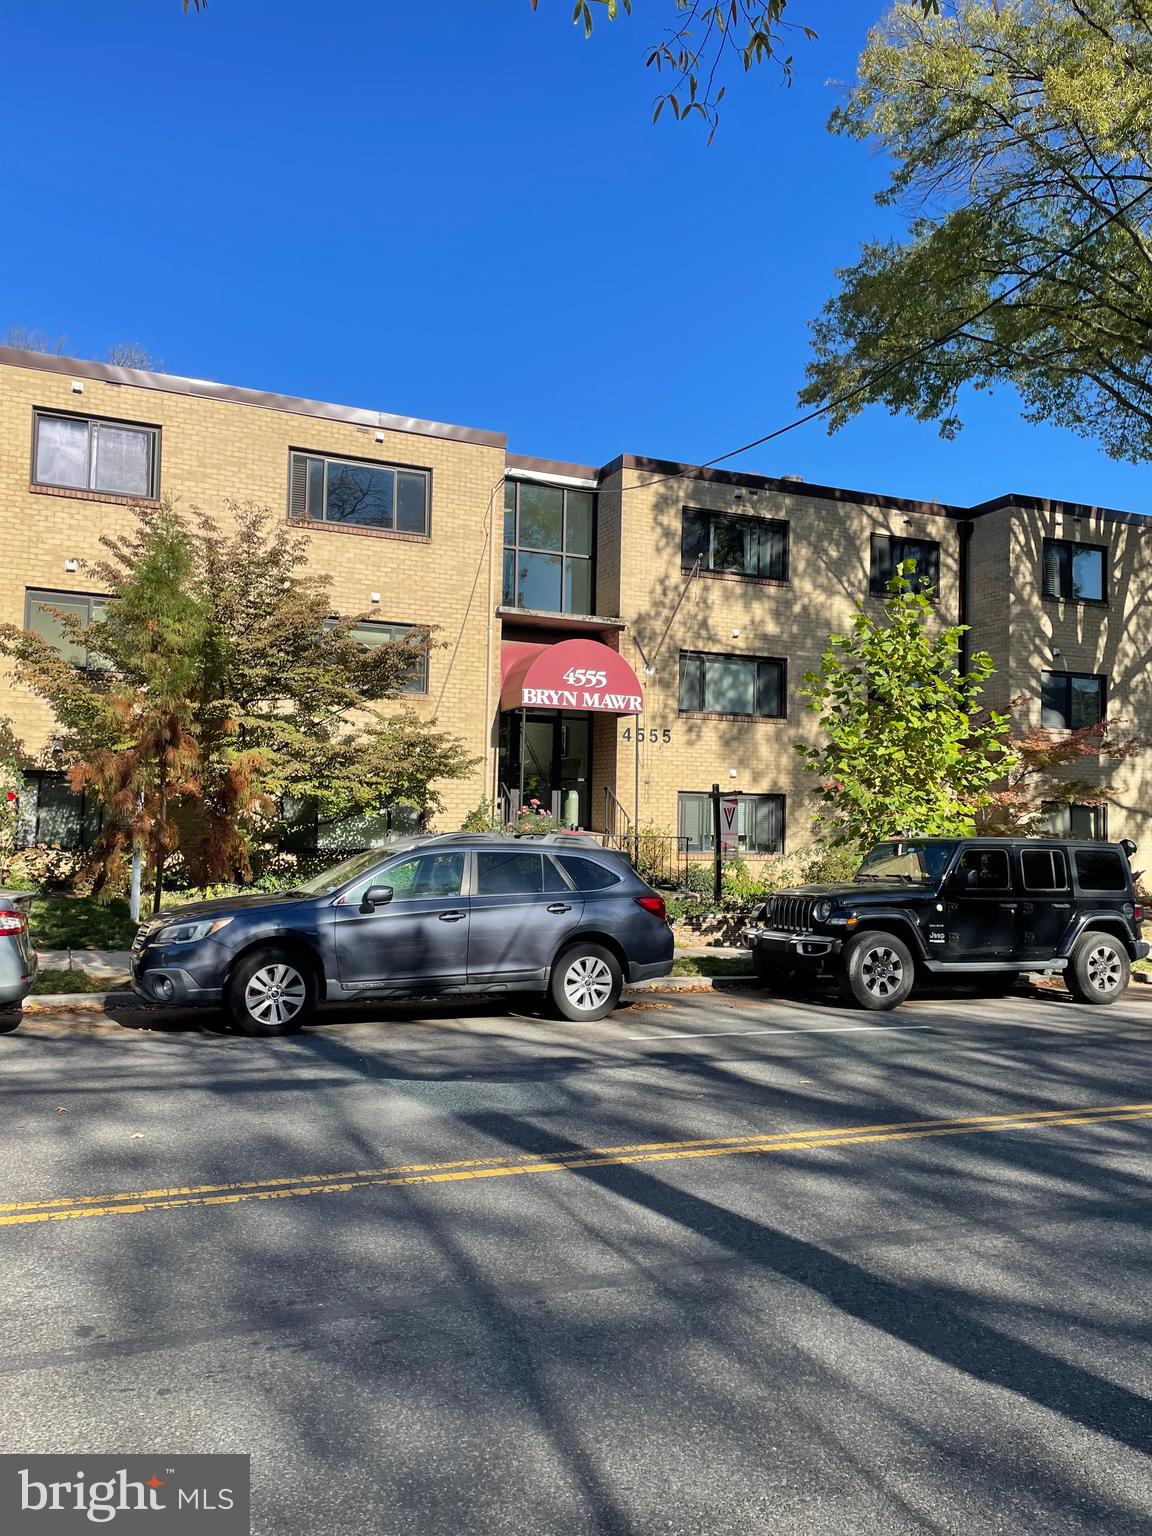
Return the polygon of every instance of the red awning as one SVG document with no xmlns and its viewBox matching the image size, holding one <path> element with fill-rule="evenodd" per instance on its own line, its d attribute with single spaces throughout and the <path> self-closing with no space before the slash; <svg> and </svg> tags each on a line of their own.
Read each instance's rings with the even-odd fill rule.
<svg viewBox="0 0 1152 1536">
<path fill-rule="evenodd" d="M 538 708 L 598 712 L 620 715 L 641 714 L 643 707 L 642 688 L 632 668 L 619 653 L 600 643 L 580 638 L 550 644 L 504 641 L 501 646 L 501 709 Z"/>
</svg>

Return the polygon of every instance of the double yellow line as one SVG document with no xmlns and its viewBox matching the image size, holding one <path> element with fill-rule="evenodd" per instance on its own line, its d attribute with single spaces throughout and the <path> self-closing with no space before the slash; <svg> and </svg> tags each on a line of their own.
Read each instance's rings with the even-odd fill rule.
<svg viewBox="0 0 1152 1536">
<path fill-rule="evenodd" d="M 418 1163 L 324 1175 L 300 1175 L 239 1182 L 176 1186 L 123 1193 L 64 1196 L 47 1200 L 0 1203 L 0 1226 L 18 1225 L 307 1196 L 345 1194 L 364 1188 L 435 1184 L 725 1156 L 796 1152 L 835 1147 L 977 1133 L 1004 1132 L 1152 1119 L 1152 1103 L 1142 1103 L 904 1122 L 734 1137 L 640 1143 L 525 1156 Z"/>
</svg>

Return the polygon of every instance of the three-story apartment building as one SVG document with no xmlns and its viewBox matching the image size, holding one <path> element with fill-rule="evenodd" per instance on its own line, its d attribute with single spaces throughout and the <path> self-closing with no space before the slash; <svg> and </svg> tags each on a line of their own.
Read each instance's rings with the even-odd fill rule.
<svg viewBox="0 0 1152 1536">
<path fill-rule="evenodd" d="M 751 857 L 800 847 L 810 840 L 811 787 L 793 743 L 817 730 L 796 691 L 833 631 L 848 626 L 858 600 L 880 605 L 892 566 L 910 557 L 934 588 L 940 621 L 969 623 L 971 644 L 991 651 L 998 667 L 991 702 L 1014 705 L 1020 723 L 1060 732 L 1108 714 L 1139 734 L 1152 716 L 1147 660 L 1152 644 L 1152 521 L 1132 514 L 1012 496 L 968 509 L 623 455 L 601 468 L 512 455 L 503 434 L 0 347 L 0 617 L 66 643 L 53 609 L 91 618 L 106 597 L 83 572 L 100 557 L 100 538 L 129 528 L 135 504 L 167 498 L 228 525 L 230 503 L 263 503 L 310 537 L 309 558 L 331 581 L 334 610 L 359 617 L 364 644 L 382 643 L 414 626 L 432 626 L 436 640 L 403 702 L 461 736 L 480 764 L 471 778 L 444 786 L 446 828 L 485 799 L 510 810 L 534 800 L 574 827 L 645 826 L 682 834 L 694 851 L 711 848 L 710 785 L 738 798 L 738 846 Z M 26 840 L 79 844 L 91 835 L 95 817 L 53 768 L 51 712 L 2 672 L 0 710 L 42 765 L 29 773 L 22 828 Z M 1091 768 L 1113 800 L 1064 812 L 1064 831 L 1140 839 L 1151 814 L 1152 756 Z M 390 819 L 386 808 L 367 825 L 300 826 L 298 845 L 345 847 L 383 838 Z"/>
</svg>

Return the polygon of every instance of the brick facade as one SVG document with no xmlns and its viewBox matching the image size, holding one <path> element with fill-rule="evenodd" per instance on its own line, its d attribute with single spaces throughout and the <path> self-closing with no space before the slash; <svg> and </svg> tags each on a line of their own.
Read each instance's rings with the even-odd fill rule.
<svg viewBox="0 0 1152 1536">
<path fill-rule="evenodd" d="M 943 624 L 963 617 L 962 549 L 968 545 L 967 612 L 973 646 L 991 651 L 998 668 L 991 697 L 999 705 L 1024 695 L 1021 717 L 1039 725 L 1042 670 L 1108 675 L 1108 711 L 1139 733 L 1151 718 L 1152 522 L 1127 514 L 1015 498 L 967 509 L 624 457 L 599 470 L 508 457 L 501 435 L 0 348 L 0 620 L 23 624 L 28 589 L 84 592 L 91 581 L 68 568 L 101 558 L 100 538 L 131 526 L 131 499 L 32 484 L 33 413 L 38 408 L 159 428 L 159 494 L 226 524 L 228 501 L 264 503 L 288 519 L 289 454 L 296 450 L 419 468 L 432 474 L 428 536 L 309 523 L 310 560 L 331 579 L 336 611 L 436 627 L 427 696 L 411 700 L 416 710 L 462 738 L 481 763 L 468 780 L 445 786 L 441 826 L 449 828 L 499 787 L 500 640 L 525 637 L 523 622 L 501 613 L 503 476 L 592 486 L 598 493 L 594 602 L 595 615 L 624 622 L 593 636 L 624 653 L 645 688 L 642 746 L 631 718 L 595 717 L 589 766 L 589 821 L 601 827 L 607 788 L 641 825 L 675 831 L 679 793 L 710 788 L 786 796 L 786 841 L 791 851 L 810 841 L 811 793 L 793 742 L 816 736 L 797 690 L 833 632 L 849 626 L 858 598 L 869 602 L 870 536 L 931 540 L 940 546 L 939 617 Z M 780 720 L 679 712 L 680 651 L 782 659 L 787 669 L 786 711 Z M 788 579 L 685 571 L 680 542 L 685 508 L 788 523 Z M 1042 596 L 1041 573 L 1045 537 L 1104 546 L 1108 552 L 1107 600 L 1098 606 Z M 1097 772 L 1116 791 L 1107 834 L 1146 840 L 1152 815 L 1152 753 Z M 53 727 L 48 709 L 0 672 L 0 707 L 33 753 L 41 750 Z M 564 639 L 565 632 L 542 617 L 531 637 Z"/>
</svg>

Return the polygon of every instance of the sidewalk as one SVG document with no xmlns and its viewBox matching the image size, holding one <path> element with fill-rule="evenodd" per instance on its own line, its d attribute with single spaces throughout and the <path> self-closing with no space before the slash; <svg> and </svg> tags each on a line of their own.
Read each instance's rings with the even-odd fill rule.
<svg viewBox="0 0 1152 1536">
<path fill-rule="evenodd" d="M 87 949 L 38 949 L 38 954 L 41 970 L 73 969 L 82 971 L 91 976 L 112 981 L 126 979 L 130 970 L 130 951 Z"/>
</svg>

